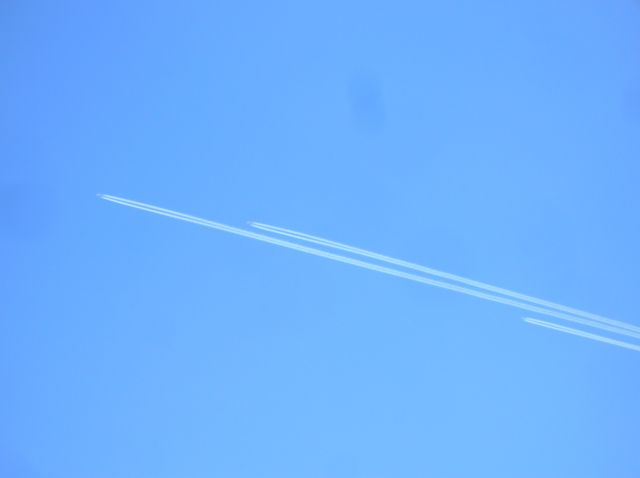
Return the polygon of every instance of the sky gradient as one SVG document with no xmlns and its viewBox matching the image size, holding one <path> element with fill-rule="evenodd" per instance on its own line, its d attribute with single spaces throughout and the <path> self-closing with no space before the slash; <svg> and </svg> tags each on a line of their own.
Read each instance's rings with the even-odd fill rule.
<svg viewBox="0 0 640 478">
<path fill-rule="evenodd" d="M 96 193 L 113 194 L 244 228 L 252 220 L 310 233 L 638 325 L 640 234 L 640 5 L 637 1 L 437 2 L 204 2 L 63 2 L 7 1 L 0 8 L 0 92 L 0 166 L 0 476 L 26 478 L 223 477 L 227 478 L 610 477 L 640 477 L 640 353 L 525 323 L 516 309 L 100 201 Z"/>
</svg>

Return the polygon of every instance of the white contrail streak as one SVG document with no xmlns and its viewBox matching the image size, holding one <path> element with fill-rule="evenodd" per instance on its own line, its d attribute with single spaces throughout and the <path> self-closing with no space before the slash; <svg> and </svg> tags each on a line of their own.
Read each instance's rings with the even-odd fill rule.
<svg viewBox="0 0 640 478">
<path fill-rule="evenodd" d="M 522 318 L 526 322 L 535 325 L 570 334 L 582 337 L 629 349 L 640 352 L 640 346 L 617 340 L 590 333 L 548 322 L 531 318 Z"/>
<path fill-rule="evenodd" d="M 606 324 L 619 328 L 640 333 L 640 327 L 570 307 L 534 297 L 467 278 L 406 261 L 380 254 L 374 252 L 300 232 L 276 226 L 255 222 L 248 222 L 251 226 L 266 231 L 355 254 L 410 269 L 481 289 L 545 307 Z"/>
<path fill-rule="evenodd" d="M 355 259 L 257 233 L 174 211 L 143 203 L 110 195 L 99 194 L 98 197 L 119 204 L 137 209 L 220 230 L 241 236 L 272 244 L 366 269 L 445 289 L 490 301 L 500 303 L 528 311 L 542 314 L 619 334 L 626 335 L 640 339 L 640 334 L 611 326 L 533 305 L 440 281 Z"/>
</svg>

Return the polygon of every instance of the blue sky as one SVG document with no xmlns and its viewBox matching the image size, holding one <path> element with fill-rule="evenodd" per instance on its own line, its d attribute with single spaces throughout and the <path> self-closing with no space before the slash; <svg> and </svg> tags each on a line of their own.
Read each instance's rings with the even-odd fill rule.
<svg viewBox="0 0 640 478">
<path fill-rule="evenodd" d="M 116 2 L 5 2 L 1 8 L 0 210 L 3 218 L 0 228 L 0 475 L 20 478 L 131 477 L 567 477 L 639 477 L 638 353 L 524 324 L 521 311 L 100 201 L 96 192 L 122 196 L 241 227 L 253 220 L 301 230 L 640 325 L 636 310 L 640 256 L 640 164 L 640 4 L 634 1 L 442 2 Z"/>
</svg>

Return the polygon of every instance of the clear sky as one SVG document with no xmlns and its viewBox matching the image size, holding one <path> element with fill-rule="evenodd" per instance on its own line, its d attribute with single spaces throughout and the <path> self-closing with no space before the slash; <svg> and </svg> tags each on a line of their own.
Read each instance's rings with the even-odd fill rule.
<svg viewBox="0 0 640 478">
<path fill-rule="evenodd" d="M 227 478 L 640 477 L 640 353 L 525 324 L 519 310 L 238 237 L 98 200 L 96 193 L 114 194 L 241 227 L 253 220 L 301 230 L 637 324 L 640 256 L 640 4 L 633 0 L 547 0 L 515 2 L 351 1 L 5 1 L 0 6 L 0 474 L 12 478 L 222 477 Z"/>
</svg>

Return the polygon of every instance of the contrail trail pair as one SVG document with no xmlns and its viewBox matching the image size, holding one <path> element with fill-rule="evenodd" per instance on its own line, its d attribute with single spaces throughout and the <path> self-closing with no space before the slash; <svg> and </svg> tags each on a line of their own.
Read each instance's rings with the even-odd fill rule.
<svg viewBox="0 0 640 478">
<path fill-rule="evenodd" d="M 617 346 L 640 352 L 640 346 L 617 340 L 586 332 L 557 324 L 527 317 L 528 318 L 523 318 L 524 321 L 531 324 L 547 328 L 557 331 L 578 336 L 592 340 L 598 341 Z"/>
<path fill-rule="evenodd" d="M 628 332 L 640 332 L 640 327 L 636 326 L 559 304 L 523 294 L 499 287 L 417 264 L 377 253 L 320 237 L 294 230 L 272 225 L 250 221 L 251 226 L 265 231 L 346 252 L 402 267 L 467 285 L 480 289 L 492 292 L 574 315 L 618 328 L 618 333 L 635 337 L 637 336 Z M 524 318 L 525 322 L 558 331 L 634 350 L 640 351 L 640 347 L 621 341 L 536 319 Z"/>
<path fill-rule="evenodd" d="M 252 227 L 285 236 L 366 257 L 405 268 L 417 271 L 433 276 L 468 285 L 477 288 L 541 306 L 612 326 L 617 328 L 640 333 L 640 327 L 577 309 L 541 299 L 513 291 L 442 271 L 359 248 L 297 231 L 276 226 L 255 222 L 248 222 Z"/>
<path fill-rule="evenodd" d="M 98 197 L 114 203 L 192 223 L 291 249 L 366 269 L 449 290 L 467 295 L 568 321 L 607 331 L 640 339 L 640 333 L 632 331 L 634 327 L 630 324 L 614 321 L 615 325 L 573 315 L 561 311 L 548 309 L 540 306 L 441 281 L 360 260 L 310 247 L 216 222 L 190 215 L 140 202 L 109 195 L 99 194 Z M 313 238 L 327 247 L 330 241 Z M 347 252 L 358 250 L 350 246 L 340 245 L 353 250 Z"/>
</svg>

